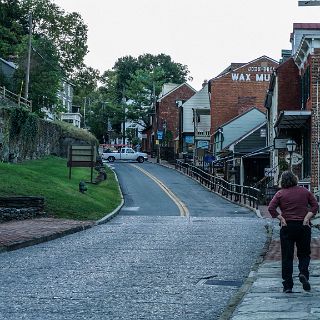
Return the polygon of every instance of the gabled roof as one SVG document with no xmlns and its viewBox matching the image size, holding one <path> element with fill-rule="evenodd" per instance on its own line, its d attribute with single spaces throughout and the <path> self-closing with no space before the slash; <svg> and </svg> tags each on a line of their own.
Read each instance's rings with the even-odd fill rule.
<svg viewBox="0 0 320 320">
<path fill-rule="evenodd" d="M 220 128 L 223 127 L 224 127 L 238 119 L 242 117 L 246 114 L 254 110 L 258 111 L 262 114 L 264 115 L 264 113 L 256 107 L 251 107 L 253 108 L 250 108 L 244 112 L 235 117 L 221 125 Z M 217 129 L 216 132 L 214 134 L 219 131 Z"/>
<path fill-rule="evenodd" d="M 208 91 L 208 84 L 206 84 L 202 89 L 197 92 L 189 99 L 183 104 L 183 107 L 207 109 L 210 109 L 210 103 Z"/>
<path fill-rule="evenodd" d="M 264 121 L 258 125 L 250 130 L 242 136 L 237 139 L 228 145 L 223 148 L 226 149 L 230 147 L 231 145 L 235 145 L 239 143 L 245 139 L 256 131 L 260 129 L 264 126 L 266 125 L 267 121 Z"/>
<path fill-rule="evenodd" d="M 225 73 L 221 73 L 221 74 L 211 79 L 210 81 L 213 80 L 218 79 L 224 76 L 229 74 L 231 72 L 236 71 L 241 68 L 245 67 L 262 59 L 266 59 L 274 63 L 278 64 L 279 62 L 265 55 L 262 56 L 251 61 L 247 63 L 241 65 L 236 68 Z"/>
<path fill-rule="evenodd" d="M 17 69 L 17 65 L 15 63 L 7 61 L 1 58 L 0 57 L 0 61 L 1 61 L 6 64 L 10 67 L 14 69 Z"/>
<path fill-rule="evenodd" d="M 159 97 L 157 101 L 160 102 L 161 100 L 169 95 L 180 88 L 185 85 L 189 87 L 189 88 L 195 92 L 197 91 L 187 83 L 186 82 L 179 85 L 176 85 L 174 88 L 169 91 L 165 93 L 161 96 Z"/>
<path fill-rule="evenodd" d="M 228 72 L 235 70 L 235 69 L 240 67 L 246 64 L 244 63 L 231 63 L 228 67 L 221 72 L 218 76 L 220 76 Z"/>
</svg>

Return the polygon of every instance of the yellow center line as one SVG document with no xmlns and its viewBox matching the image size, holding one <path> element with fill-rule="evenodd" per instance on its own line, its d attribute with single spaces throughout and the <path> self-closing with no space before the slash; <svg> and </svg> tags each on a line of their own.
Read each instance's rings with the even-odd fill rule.
<svg viewBox="0 0 320 320">
<path fill-rule="evenodd" d="M 185 217 L 189 217 L 189 212 L 185 204 L 168 188 L 164 183 L 148 172 L 137 165 L 131 164 L 134 167 L 139 170 L 151 179 L 156 183 L 157 183 L 162 190 L 170 197 L 177 206 L 179 208 L 180 214 L 180 215 Z"/>
</svg>

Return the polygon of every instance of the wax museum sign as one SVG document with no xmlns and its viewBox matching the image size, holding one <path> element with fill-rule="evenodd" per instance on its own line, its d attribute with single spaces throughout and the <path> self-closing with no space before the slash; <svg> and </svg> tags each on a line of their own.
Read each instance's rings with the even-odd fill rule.
<svg viewBox="0 0 320 320">
<path fill-rule="evenodd" d="M 241 73 L 237 73 L 235 72 L 231 73 L 231 79 L 234 81 L 240 81 L 249 82 L 253 81 L 260 82 L 265 82 L 263 81 L 269 82 L 271 77 L 272 72 L 275 70 L 275 67 L 269 66 L 251 66 L 247 68 L 247 70 Z"/>
</svg>

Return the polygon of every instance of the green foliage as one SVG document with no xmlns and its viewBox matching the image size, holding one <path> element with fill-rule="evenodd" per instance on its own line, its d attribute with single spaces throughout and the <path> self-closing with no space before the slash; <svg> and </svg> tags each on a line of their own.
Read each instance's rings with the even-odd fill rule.
<svg viewBox="0 0 320 320">
<path fill-rule="evenodd" d="M 60 128 L 62 132 L 62 136 L 66 137 L 70 137 L 76 139 L 86 141 L 91 144 L 92 143 L 97 145 L 98 143 L 97 138 L 91 133 L 86 130 L 78 128 L 68 123 L 61 121 L 56 121 L 55 124 L 60 127 Z"/>
<path fill-rule="evenodd" d="M 16 56 L 17 47 L 21 41 L 22 36 L 27 33 L 27 24 L 23 16 L 19 1 L 15 0 L 0 0 L 0 57 L 7 59 L 11 57 Z"/>
<path fill-rule="evenodd" d="M 33 103 L 33 110 L 39 114 L 42 107 L 46 107 L 50 108 L 58 102 L 57 92 L 59 91 L 63 77 L 63 73 L 59 65 L 59 59 L 55 48 L 50 41 L 46 38 L 35 36 L 32 42 L 33 49 L 31 57 L 30 72 L 29 98 Z M 18 64 L 25 67 L 27 58 L 27 47 L 28 39 L 25 37 L 18 50 L 18 58 L 19 56 Z M 25 76 L 25 68 L 19 68 L 15 75 L 17 84 L 23 83 Z"/>
<path fill-rule="evenodd" d="M 50 108 L 57 103 L 56 97 L 62 77 L 72 76 L 76 70 L 82 66 L 84 57 L 88 51 L 87 44 L 87 27 L 78 13 L 67 13 L 56 5 L 52 0 L 0 0 L 0 57 L 5 58 L 13 57 L 19 66 L 19 71 L 16 76 L 15 86 L 13 91 L 21 93 L 24 86 L 24 75 L 26 68 L 27 45 L 29 12 L 32 12 L 33 24 L 32 36 L 33 40 L 32 47 L 33 45 L 30 75 L 29 99 L 32 100 L 37 112 L 40 114 L 39 110 L 43 106 Z"/>
<path fill-rule="evenodd" d="M 49 0 L 21 0 L 21 7 L 27 16 L 27 12 L 33 12 L 33 34 L 46 38 L 53 44 L 57 51 L 59 58 L 60 65 L 65 71 L 67 75 L 70 75 L 82 64 L 84 57 L 88 51 L 87 44 L 87 27 L 79 14 L 74 12 L 68 13 Z"/>
<path fill-rule="evenodd" d="M 38 131 L 39 118 L 36 114 L 32 113 L 29 113 L 22 126 L 21 130 L 21 134 L 24 138 L 27 145 L 31 145 L 35 143 L 36 141 L 35 137 L 38 135 Z"/>
<path fill-rule="evenodd" d="M 153 111 L 153 102 L 159 94 L 164 83 L 172 82 L 180 84 L 186 81 L 189 72 L 187 66 L 172 61 L 170 56 L 163 54 L 155 55 L 145 54 L 135 58 L 131 56 L 126 56 L 118 59 L 114 66 L 112 71 L 105 72 L 102 77 L 103 86 L 108 95 L 111 99 L 109 101 L 114 105 L 122 103 L 123 99 L 131 101 L 127 106 L 126 118 L 147 127 L 150 123 L 150 115 Z"/>
<path fill-rule="evenodd" d="M 16 137 L 19 135 L 24 124 L 28 115 L 28 111 L 24 109 L 20 108 L 11 108 L 13 109 L 9 110 L 10 114 L 10 122 L 9 120 L 10 125 L 9 130 L 10 136 L 15 137 Z"/>
<path fill-rule="evenodd" d="M 97 94 L 98 82 L 100 79 L 100 74 L 99 70 L 89 67 L 83 64 L 75 74 L 72 79 L 72 84 L 74 85 L 74 89 L 73 104 L 82 107 L 84 113 L 84 107 L 88 107 L 90 102 L 96 99 Z"/>
<path fill-rule="evenodd" d="M 23 136 L 23 138 L 27 147 L 34 144 L 36 141 L 35 139 L 38 133 L 39 118 L 36 114 L 32 113 L 25 109 L 21 108 L 13 108 L 8 110 L 9 114 L 9 134 L 10 138 L 15 139 L 19 139 L 19 136 Z"/>
<path fill-rule="evenodd" d="M 166 130 L 165 133 L 163 141 L 163 143 L 165 146 L 169 146 L 170 144 L 173 140 L 173 135 L 172 131 L 168 130 Z"/>
<path fill-rule="evenodd" d="M 90 168 L 72 168 L 72 178 L 68 180 L 68 172 L 66 166 L 66 159 L 55 157 L 48 157 L 43 159 L 28 161 L 18 164 L 0 163 L 0 196 L 27 195 L 44 196 L 46 200 L 45 203 L 45 211 L 50 215 L 61 218 L 66 218 L 82 220 L 98 220 L 114 210 L 121 203 L 121 198 L 118 186 L 114 174 L 110 169 L 106 168 L 108 179 L 97 185 L 87 184 L 88 190 L 83 194 L 78 191 L 78 185 L 81 180 L 90 180 Z"/>
</svg>

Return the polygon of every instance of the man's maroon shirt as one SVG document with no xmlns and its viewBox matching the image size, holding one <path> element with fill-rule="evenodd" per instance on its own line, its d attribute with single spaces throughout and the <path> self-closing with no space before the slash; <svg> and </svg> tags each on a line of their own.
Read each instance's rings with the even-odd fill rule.
<svg viewBox="0 0 320 320">
<path fill-rule="evenodd" d="M 317 201 L 314 196 L 310 191 L 303 187 L 297 186 L 288 188 L 284 188 L 278 191 L 273 198 L 269 204 L 268 209 L 272 217 L 275 218 L 280 214 L 277 211 L 278 206 L 281 210 L 281 214 L 286 221 L 295 220 L 303 220 L 307 213 L 311 211 L 315 214 L 318 209 L 318 205 Z"/>
</svg>

